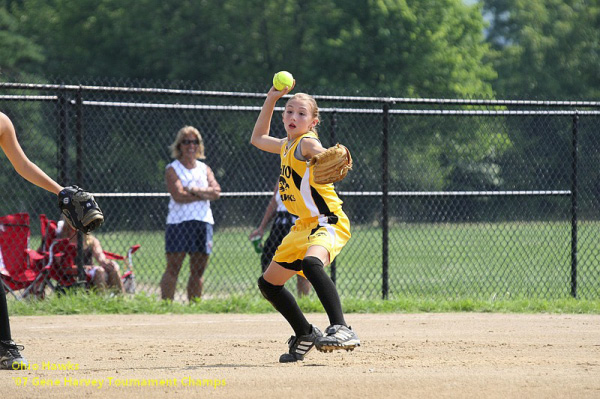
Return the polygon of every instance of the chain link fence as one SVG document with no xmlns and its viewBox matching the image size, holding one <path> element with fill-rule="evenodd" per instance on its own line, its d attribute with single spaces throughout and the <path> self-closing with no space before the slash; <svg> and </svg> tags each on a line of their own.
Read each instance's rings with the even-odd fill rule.
<svg viewBox="0 0 600 399">
<path fill-rule="evenodd" d="M 352 238 L 330 269 L 342 296 L 368 298 L 407 296 L 451 298 L 556 298 L 572 296 L 593 299 L 600 298 L 600 255 L 598 239 L 600 121 L 599 102 L 571 102 L 417 99 L 315 95 L 321 111 L 320 138 L 325 147 L 341 142 L 351 149 L 355 166 L 346 179 L 335 185 L 352 224 Z M 0 109 L 13 119 L 21 144 L 28 156 L 61 184 L 76 184 L 93 191 L 107 218 L 104 226 L 96 234 L 105 250 L 123 255 L 132 244 L 142 245 L 133 258 L 137 291 L 160 295 L 159 283 L 165 269 L 164 232 L 169 198 L 165 184 L 165 166 L 171 161 L 168 148 L 181 126 L 196 126 L 203 136 L 208 163 L 222 188 L 221 199 L 210 203 L 215 217 L 213 253 L 204 277 L 205 298 L 252 292 L 258 295 L 256 281 L 260 273 L 260 255 L 255 253 L 247 236 L 260 223 L 279 175 L 279 158 L 250 146 L 250 136 L 265 95 L 261 93 L 158 88 L 124 87 L 115 82 L 109 86 L 0 83 Z M 39 214 L 58 219 L 56 197 L 20 179 L 6 160 L 0 164 L 3 191 L 0 215 L 25 212 L 31 216 L 31 249 L 41 244 Z M 176 298 L 184 300 L 189 269 L 186 261 L 180 273 Z M 283 109 L 281 101 L 272 122 L 272 135 L 284 138 L 285 132 L 277 114 Z"/>
</svg>

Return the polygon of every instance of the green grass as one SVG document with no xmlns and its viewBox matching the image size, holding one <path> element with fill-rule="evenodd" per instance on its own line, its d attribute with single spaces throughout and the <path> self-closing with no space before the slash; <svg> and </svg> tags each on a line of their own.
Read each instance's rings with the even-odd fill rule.
<svg viewBox="0 0 600 399">
<path fill-rule="evenodd" d="M 400 224 L 390 228 L 389 261 L 389 298 L 409 298 L 414 301 L 431 300 L 438 302 L 451 299 L 452 303 L 464 303 L 464 298 L 497 304 L 501 301 L 514 302 L 524 298 L 542 303 L 547 300 L 568 300 L 570 296 L 570 243 L 571 237 L 570 224 L 563 221 L 541 222 Z M 260 273 L 260 260 L 248 240 L 249 228 L 217 228 L 214 237 L 214 251 L 205 275 L 205 298 L 226 300 L 230 297 L 253 295 L 257 292 L 256 281 Z M 382 233 L 380 228 L 356 224 L 352 229 L 353 237 L 336 260 L 336 284 L 343 299 L 376 303 L 382 296 Z M 158 283 L 165 268 L 164 231 L 145 231 L 101 232 L 97 234 L 106 250 L 123 254 L 130 245 L 141 244 L 142 248 L 134 255 L 136 279 L 139 289 L 151 294 L 159 295 Z M 579 225 L 578 299 L 595 301 L 600 299 L 600 240 L 596 240 L 600 225 L 595 222 L 584 222 Z M 184 297 L 189 269 L 185 263 L 179 276 L 178 295 Z M 32 248 L 39 242 L 39 237 L 32 237 Z M 309 296 L 309 300 L 317 300 L 314 293 Z M 293 279 L 287 285 L 293 291 Z"/>
<path fill-rule="evenodd" d="M 9 300 L 10 316 L 92 314 L 188 314 L 211 313 L 239 313 L 250 314 L 275 312 L 274 308 L 265 300 L 257 295 L 232 295 L 226 298 L 195 301 L 190 304 L 160 300 L 154 295 L 138 294 L 134 296 L 120 296 L 112 297 L 91 292 L 71 292 L 61 296 L 54 295 L 44 300 L 21 301 Z M 386 300 L 371 300 L 355 298 L 343 298 L 343 306 L 346 313 L 409 313 L 480 312 L 507 313 L 556 313 L 579 314 L 600 314 L 600 301 L 578 300 L 572 298 L 552 300 L 526 299 L 498 300 L 393 298 Z M 320 303 L 315 297 L 303 297 L 298 301 L 301 308 L 306 312 L 325 313 Z"/>
</svg>

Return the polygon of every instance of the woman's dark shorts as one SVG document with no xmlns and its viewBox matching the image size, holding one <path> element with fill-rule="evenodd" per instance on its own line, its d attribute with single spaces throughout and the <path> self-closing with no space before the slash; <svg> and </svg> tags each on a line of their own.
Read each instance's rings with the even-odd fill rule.
<svg viewBox="0 0 600 399">
<path fill-rule="evenodd" d="M 165 234 L 165 253 L 182 253 L 180 252 L 193 253 L 198 252 L 208 254 L 212 254 L 213 238 L 213 226 L 209 223 L 193 220 L 175 224 L 167 224 Z"/>
</svg>

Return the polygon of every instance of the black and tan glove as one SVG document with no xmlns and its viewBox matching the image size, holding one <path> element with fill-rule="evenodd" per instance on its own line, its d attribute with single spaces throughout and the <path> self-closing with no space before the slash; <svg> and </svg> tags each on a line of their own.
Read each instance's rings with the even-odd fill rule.
<svg viewBox="0 0 600 399">
<path fill-rule="evenodd" d="M 92 194 L 76 186 L 67 186 L 58 194 L 59 204 L 59 208 L 70 226 L 75 229 L 87 234 L 99 227 L 104 221 L 103 213 L 95 200 Z"/>
</svg>

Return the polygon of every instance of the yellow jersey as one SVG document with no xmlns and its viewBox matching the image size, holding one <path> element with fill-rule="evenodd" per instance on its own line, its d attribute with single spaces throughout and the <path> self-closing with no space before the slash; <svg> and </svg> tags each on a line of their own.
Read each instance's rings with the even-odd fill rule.
<svg viewBox="0 0 600 399">
<path fill-rule="evenodd" d="M 298 160 L 295 156 L 296 150 L 302 139 L 307 138 L 313 138 L 318 139 L 316 133 L 310 131 L 297 138 L 293 141 L 283 145 L 280 151 L 281 163 L 281 167 L 279 181 L 279 190 L 282 202 L 290 213 L 302 219 L 333 215 L 341 209 L 342 203 L 334 189 L 333 184 L 318 184 L 314 183 L 312 168 L 309 168 L 307 161 Z"/>
<path fill-rule="evenodd" d="M 332 262 L 351 237 L 349 219 L 342 209 L 342 203 L 334 189 L 333 184 L 314 184 L 312 169 L 308 167 L 308 162 L 299 160 L 294 155 L 302 138 L 318 138 L 315 132 L 309 132 L 283 145 L 280 151 L 281 161 L 281 171 L 279 181 L 279 192 L 283 203 L 288 211 L 298 217 L 294 225 L 278 247 L 272 260 L 285 268 L 296 271 L 302 275 L 302 260 L 311 246 L 323 246 L 329 253 L 329 262 Z"/>
</svg>

